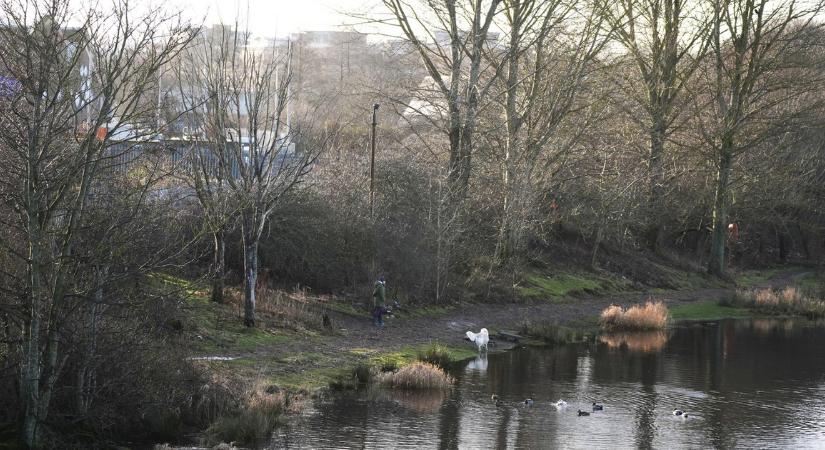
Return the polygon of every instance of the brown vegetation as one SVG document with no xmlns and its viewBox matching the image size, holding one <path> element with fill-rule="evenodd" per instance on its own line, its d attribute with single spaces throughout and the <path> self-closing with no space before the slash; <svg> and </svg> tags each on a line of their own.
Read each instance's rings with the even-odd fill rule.
<svg viewBox="0 0 825 450">
<path fill-rule="evenodd" d="M 801 315 L 810 318 L 820 318 L 825 317 L 825 301 L 809 297 L 799 289 L 791 286 L 780 290 L 766 289 L 738 290 L 733 300 L 734 304 L 745 306 L 761 313 L 784 315 Z"/>
<path fill-rule="evenodd" d="M 643 306 L 635 305 L 628 308 L 624 308 L 618 305 L 611 305 L 601 312 L 600 319 L 600 323 L 603 329 L 610 331 L 617 330 L 660 330 L 665 328 L 667 324 L 669 315 L 667 306 L 661 301 L 654 302 L 648 301 Z"/>
<path fill-rule="evenodd" d="M 259 380 L 244 388 L 242 393 L 232 397 L 238 400 L 231 407 L 219 412 L 220 416 L 210 425 L 206 432 L 207 438 L 210 444 L 217 444 L 221 442 L 239 442 L 247 445 L 258 446 L 268 441 L 274 428 L 277 424 L 280 416 L 292 406 L 292 400 L 286 391 L 269 387 Z"/>
<path fill-rule="evenodd" d="M 397 389 L 417 390 L 440 389 L 449 389 L 453 384 L 455 380 L 442 369 L 435 365 L 418 361 L 410 364 L 401 368 L 394 372 L 381 373 L 378 377 L 379 383 L 385 386 Z"/>
</svg>

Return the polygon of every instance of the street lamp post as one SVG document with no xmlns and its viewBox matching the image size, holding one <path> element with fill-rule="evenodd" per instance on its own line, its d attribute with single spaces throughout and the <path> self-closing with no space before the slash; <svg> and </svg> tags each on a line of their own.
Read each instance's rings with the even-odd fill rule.
<svg viewBox="0 0 825 450">
<path fill-rule="evenodd" d="M 377 117 L 377 111 L 380 107 L 380 103 L 374 103 L 373 108 L 371 130 L 371 149 L 370 172 L 370 196 L 369 200 L 370 204 L 370 215 L 371 219 L 374 218 L 374 178 L 375 156 L 376 133 Z"/>
</svg>

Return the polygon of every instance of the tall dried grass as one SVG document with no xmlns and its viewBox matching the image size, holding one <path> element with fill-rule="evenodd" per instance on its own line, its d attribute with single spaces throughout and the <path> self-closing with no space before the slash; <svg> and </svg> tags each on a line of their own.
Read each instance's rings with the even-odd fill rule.
<svg viewBox="0 0 825 450">
<path fill-rule="evenodd" d="M 265 318 L 275 322 L 276 326 L 298 330 L 305 329 L 317 329 L 321 328 L 322 311 L 326 302 L 324 298 L 310 295 L 305 289 L 297 289 L 292 292 L 279 289 L 261 287 L 256 289 L 256 313 Z M 235 306 L 239 315 L 243 310 L 244 298 L 242 289 L 228 289 L 225 298 L 227 302 Z"/>
<path fill-rule="evenodd" d="M 773 290 L 769 288 L 752 290 L 739 290 L 736 294 L 733 303 L 748 307 L 764 314 L 797 315 L 802 315 L 811 318 L 820 318 L 825 317 L 825 302 L 808 296 L 796 287 L 791 286 L 780 290 Z"/>
<path fill-rule="evenodd" d="M 624 330 L 628 331 L 637 330 L 660 330 L 666 327 L 669 315 L 668 309 L 665 304 L 660 301 L 654 302 L 649 301 L 643 305 L 635 305 L 626 309 L 618 305 L 611 305 L 602 311 L 600 321 L 602 328 L 608 331 Z"/>
<path fill-rule="evenodd" d="M 378 380 L 380 384 L 392 388 L 412 390 L 441 389 L 449 389 L 454 384 L 455 380 L 442 369 L 432 364 L 424 362 L 418 361 L 405 366 L 394 372 L 389 372 L 378 375 Z"/>
<path fill-rule="evenodd" d="M 272 393 L 268 393 L 263 382 L 259 380 L 255 382 L 243 392 L 238 409 L 231 411 L 226 411 L 224 415 L 215 420 L 206 431 L 207 439 L 210 443 L 229 442 L 235 441 L 255 446 L 262 444 L 268 440 L 280 417 L 290 406 L 290 400 L 285 391 L 281 390 Z"/>
</svg>

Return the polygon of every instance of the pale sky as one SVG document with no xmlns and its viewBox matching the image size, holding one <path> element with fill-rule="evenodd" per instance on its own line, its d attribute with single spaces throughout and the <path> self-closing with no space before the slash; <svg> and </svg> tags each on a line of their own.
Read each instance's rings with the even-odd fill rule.
<svg viewBox="0 0 825 450">
<path fill-rule="evenodd" d="M 166 5 L 179 8 L 191 19 L 198 22 L 203 19 L 206 26 L 220 22 L 233 23 L 237 16 L 243 22 L 247 16 L 251 33 L 267 36 L 281 36 L 299 31 L 342 30 L 341 24 L 353 24 L 358 20 L 344 15 L 342 11 L 366 12 L 371 11 L 384 11 L 380 0 L 169 0 Z M 370 27 L 359 27 L 359 30 L 368 32 Z"/>
</svg>

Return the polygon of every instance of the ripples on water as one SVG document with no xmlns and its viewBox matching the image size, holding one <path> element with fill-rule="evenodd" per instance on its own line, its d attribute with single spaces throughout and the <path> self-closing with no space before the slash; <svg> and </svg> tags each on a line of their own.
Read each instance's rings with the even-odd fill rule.
<svg viewBox="0 0 825 450">
<path fill-rule="evenodd" d="M 804 322 L 755 320 L 685 324 L 667 333 L 644 336 L 613 335 L 594 344 L 568 345 L 555 348 L 526 348 L 469 361 L 454 370 L 458 385 L 450 395 L 415 395 L 378 391 L 354 393 L 318 402 L 309 411 L 280 430 L 272 443 L 272 448 L 525 448 L 825 448 L 825 328 Z M 577 409 L 589 411 L 594 400 L 606 408 L 587 417 L 577 417 Z M 685 420 L 671 415 L 676 407 L 693 416 Z M 557 399 L 565 399 L 570 405 L 561 411 L 552 406 Z M 506 406 L 495 407 L 489 397 L 497 393 Z M 536 399 L 533 408 L 522 403 L 527 396 Z"/>
</svg>

